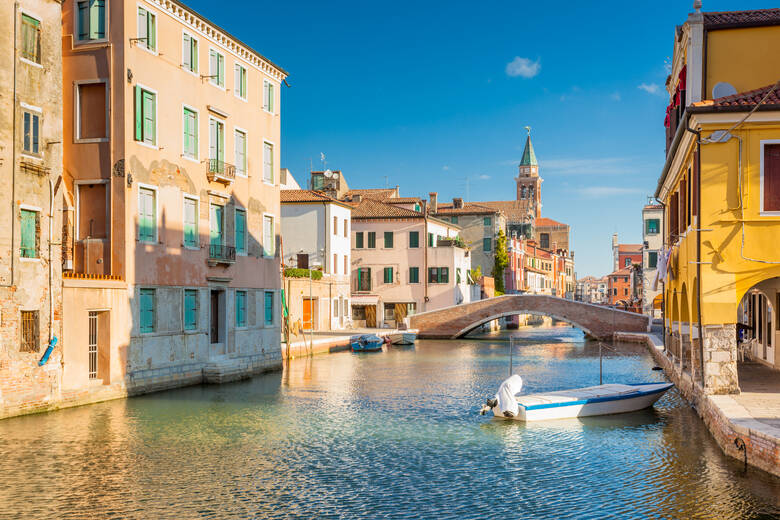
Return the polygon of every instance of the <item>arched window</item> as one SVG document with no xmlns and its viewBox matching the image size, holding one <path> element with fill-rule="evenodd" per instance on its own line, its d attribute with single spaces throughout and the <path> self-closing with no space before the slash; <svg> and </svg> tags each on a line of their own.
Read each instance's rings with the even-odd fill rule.
<svg viewBox="0 0 780 520">
<path fill-rule="evenodd" d="M 521 191 L 521 199 L 525 199 L 526 198 L 527 190 L 526 186 L 522 186 Z"/>
</svg>

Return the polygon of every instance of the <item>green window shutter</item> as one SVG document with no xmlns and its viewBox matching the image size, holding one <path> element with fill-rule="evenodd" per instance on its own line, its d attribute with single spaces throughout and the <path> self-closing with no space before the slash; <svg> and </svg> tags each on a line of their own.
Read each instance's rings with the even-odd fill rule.
<svg viewBox="0 0 780 520">
<path fill-rule="evenodd" d="M 447 267 L 443 267 L 441 268 L 440 269 L 440 282 L 443 283 L 449 283 L 449 268 Z"/>
<path fill-rule="evenodd" d="M 140 303 L 139 307 L 140 313 L 140 332 L 142 333 L 155 332 L 155 289 L 140 289 L 139 297 Z"/>
<path fill-rule="evenodd" d="M 656 268 L 657 266 L 657 261 L 658 253 L 656 252 L 649 252 L 648 255 L 648 268 Z"/>
<path fill-rule="evenodd" d="M 242 327 L 246 326 L 246 291 L 236 291 L 235 296 L 235 306 L 236 320 L 235 327 Z"/>
<path fill-rule="evenodd" d="M 156 212 L 155 195 L 154 191 L 146 188 L 139 188 L 139 233 L 138 237 L 140 241 L 149 242 L 153 242 L 155 238 L 156 222 Z"/>
<path fill-rule="evenodd" d="M 391 267 L 385 267 L 384 270 L 384 283 L 387 284 L 392 284 L 393 282 L 393 268 Z"/>
<path fill-rule="evenodd" d="M 268 324 L 272 324 L 274 320 L 273 296 L 273 292 L 266 291 L 264 301 L 265 323 Z"/>
<path fill-rule="evenodd" d="M 419 283 L 419 268 L 417 267 L 410 267 L 409 274 L 409 283 Z"/>
<path fill-rule="evenodd" d="M 460 268 L 456 268 L 456 282 L 457 284 L 461 284 L 461 270 Z"/>
<path fill-rule="evenodd" d="M 148 13 L 145 9 L 138 7 L 137 24 L 137 38 L 139 38 L 139 43 L 149 48 L 148 21 Z"/>
<path fill-rule="evenodd" d="M 156 103 L 155 96 L 153 93 L 142 90 L 142 113 L 143 119 L 142 140 L 150 144 L 156 144 Z"/>
<path fill-rule="evenodd" d="M 147 40 L 149 49 L 155 51 L 156 49 L 156 16 L 153 14 L 147 12 L 147 28 L 148 38 Z"/>
<path fill-rule="evenodd" d="M 220 87 L 224 87 L 225 74 L 224 65 L 224 56 L 218 53 L 217 57 L 218 63 L 218 83 Z"/>
<path fill-rule="evenodd" d="M 189 198 L 184 198 L 184 245 L 188 247 L 196 247 L 198 244 L 197 221 L 197 201 Z"/>
<path fill-rule="evenodd" d="M 135 140 L 139 141 L 143 139 L 143 112 L 142 89 L 136 85 L 135 90 Z"/>
<path fill-rule="evenodd" d="M 433 233 L 428 233 L 428 247 L 433 247 L 434 245 L 434 237 Z"/>
<path fill-rule="evenodd" d="M 269 106 L 268 110 L 271 112 L 274 112 L 274 87 L 272 83 L 269 83 L 268 87 L 269 89 Z"/>
<path fill-rule="evenodd" d="M 393 248 L 393 233 L 394 232 L 390 231 L 388 232 L 384 232 L 384 247 L 387 248 Z"/>
<path fill-rule="evenodd" d="M 184 330 L 193 330 L 197 328 L 198 300 L 198 291 L 191 289 L 185 289 L 184 294 L 184 308 L 185 312 L 184 321 Z"/>
<path fill-rule="evenodd" d="M 191 71 L 197 73 L 199 69 L 198 41 L 195 39 L 191 39 Z"/>
<path fill-rule="evenodd" d="M 22 209 L 20 217 L 21 223 L 21 241 L 20 256 L 24 258 L 35 258 L 38 256 L 37 251 L 37 234 L 36 229 L 37 213 L 34 211 Z"/>
<path fill-rule="evenodd" d="M 483 224 L 486 226 L 490 226 L 492 223 L 491 217 L 484 217 L 483 220 Z"/>
<path fill-rule="evenodd" d="M 187 70 L 192 70 L 193 61 L 192 50 L 192 46 L 193 40 L 188 34 L 184 34 L 182 44 L 182 64 Z"/>
<path fill-rule="evenodd" d="M 362 249 L 364 246 L 364 236 L 363 232 L 356 232 L 355 237 L 355 248 L 358 249 Z"/>
<path fill-rule="evenodd" d="M 217 149 L 217 157 L 221 164 L 224 162 L 224 142 L 225 138 L 224 131 L 224 123 L 218 122 L 216 126 L 217 132 L 217 139 L 216 143 Z"/>
<path fill-rule="evenodd" d="M 211 205 L 210 234 L 210 245 L 221 246 L 223 243 L 223 215 L 224 207 L 213 204 Z"/>
<path fill-rule="evenodd" d="M 492 239 L 490 238 L 484 238 L 483 241 L 483 251 L 487 252 L 491 251 L 492 243 Z"/>
<path fill-rule="evenodd" d="M 418 248 L 419 246 L 419 232 L 415 231 L 413 231 L 409 233 L 409 247 L 412 248 Z"/>
<path fill-rule="evenodd" d="M 236 251 L 242 253 L 246 253 L 246 215 L 245 211 L 237 209 L 235 213 L 235 234 L 236 232 L 235 243 Z"/>
<path fill-rule="evenodd" d="M 89 0 L 85 0 L 78 2 L 78 40 L 85 40 L 89 38 L 89 25 L 90 17 Z"/>
<path fill-rule="evenodd" d="M 374 232 L 368 232 L 368 248 L 375 248 L 376 246 L 376 233 Z"/>
<path fill-rule="evenodd" d="M 105 0 L 89 0 L 89 39 L 101 39 L 105 37 Z"/>
</svg>

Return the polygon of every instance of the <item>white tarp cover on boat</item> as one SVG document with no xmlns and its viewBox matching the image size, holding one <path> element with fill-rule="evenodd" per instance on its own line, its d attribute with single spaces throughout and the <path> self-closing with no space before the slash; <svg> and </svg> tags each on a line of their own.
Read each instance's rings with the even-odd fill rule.
<svg viewBox="0 0 780 520">
<path fill-rule="evenodd" d="M 522 389 L 522 379 L 519 375 L 515 374 L 504 381 L 501 384 L 496 395 L 499 409 L 502 413 L 506 412 L 510 412 L 513 416 L 517 416 L 519 412 L 519 408 L 517 400 L 515 397 Z"/>
<path fill-rule="evenodd" d="M 597 386 L 577 389 L 559 391 L 540 394 L 531 394 L 518 398 L 519 403 L 525 407 L 546 404 L 572 402 L 590 399 L 608 397 L 613 397 L 640 392 L 635 386 L 620 384 L 606 384 Z"/>
</svg>

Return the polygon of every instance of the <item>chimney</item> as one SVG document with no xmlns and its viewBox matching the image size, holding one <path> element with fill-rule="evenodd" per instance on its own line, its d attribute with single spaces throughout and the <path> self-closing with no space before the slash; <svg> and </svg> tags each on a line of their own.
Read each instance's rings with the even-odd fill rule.
<svg viewBox="0 0 780 520">
<path fill-rule="evenodd" d="M 437 192 L 431 192 L 429 193 L 430 205 L 430 211 L 432 214 L 436 214 L 438 209 L 437 204 Z"/>
<path fill-rule="evenodd" d="M 617 247 L 618 243 L 618 235 L 617 233 L 613 233 L 612 240 L 612 244 L 613 248 Z"/>
<path fill-rule="evenodd" d="M 461 198 L 453 198 L 453 206 L 455 209 L 459 209 L 463 208 L 463 199 Z"/>
</svg>

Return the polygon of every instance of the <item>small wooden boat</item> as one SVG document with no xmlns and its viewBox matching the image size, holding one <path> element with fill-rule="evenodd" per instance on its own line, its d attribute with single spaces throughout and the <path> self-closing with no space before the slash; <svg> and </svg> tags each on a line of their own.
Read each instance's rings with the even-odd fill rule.
<svg viewBox="0 0 780 520">
<path fill-rule="evenodd" d="M 398 331 L 400 332 L 395 332 L 388 335 L 391 344 L 396 345 L 413 345 L 416 340 L 416 333 L 408 331 Z"/>
<path fill-rule="evenodd" d="M 351 348 L 353 352 L 374 352 L 381 351 L 384 343 L 384 340 L 373 334 L 364 334 L 366 335 L 355 336 L 351 338 Z"/>
<path fill-rule="evenodd" d="M 496 417 L 529 422 L 534 421 L 604 415 L 632 412 L 650 407 L 674 384 L 661 382 L 626 384 L 607 384 L 583 388 L 517 396 L 522 383 L 520 376 L 514 375 L 502 383 L 496 398 L 488 400 L 480 412 L 484 414 L 491 410 Z"/>
</svg>

